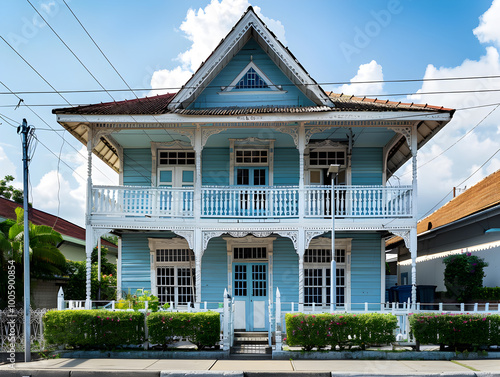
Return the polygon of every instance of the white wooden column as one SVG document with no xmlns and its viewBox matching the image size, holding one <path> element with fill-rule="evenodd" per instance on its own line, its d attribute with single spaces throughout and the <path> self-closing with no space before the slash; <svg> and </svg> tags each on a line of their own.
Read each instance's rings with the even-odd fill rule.
<svg viewBox="0 0 500 377">
<path fill-rule="evenodd" d="M 87 165 L 88 169 L 87 173 L 87 193 L 85 222 L 86 228 L 86 242 L 85 246 L 86 256 L 86 296 L 85 309 L 91 309 L 91 256 L 94 242 L 93 231 L 91 224 L 92 198 L 92 169 L 93 131 L 90 125 L 88 130 L 87 153 Z"/>
<path fill-rule="evenodd" d="M 122 238 L 118 236 L 118 246 L 117 244 L 118 249 L 117 270 L 117 300 L 123 299 L 122 298 Z"/>
<path fill-rule="evenodd" d="M 201 189 L 202 185 L 201 168 L 202 161 L 201 156 L 203 147 L 202 144 L 202 134 L 200 125 L 197 125 L 195 132 L 195 140 L 194 144 L 195 158 L 195 164 L 196 174 L 194 186 L 194 205 L 193 203 L 194 216 L 196 223 L 199 223 L 201 216 L 202 207 L 201 198 Z"/>
<path fill-rule="evenodd" d="M 412 166 L 412 208 L 413 212 L 412 227 L 410 230 L 410 248 L 412 263 L 411 273 L 412 277 L 412 303 L 416 304 L 417 299 L 416 278 L 416 269 L 417 247 L 417 226 L 418 208 L 417 171 L 417 161 L 418 139 L 418 135 L 417 128 L 418 124 L 414 124 L 412 127 L 411 138 Z"/>
<path fill-rule="evenodd" d="M 158 292 L 156 280 L 156 263 L 155 265 L 156 257 L 156 249 L 151 249 L 150 247 L 150 282 L 151 280 L 150 287 L 150 291 L 152 295 L 157 296 L 158 296 Z"/>
<path fill-rule="evenodd" d="M 416 277 L 417 279 L 416 270 L 417 246 L 417 231 L 416 227 L 410 229 L 410 233 L 409 238 L 410 236 L 409 248 L 411 256 L 411 276 L 412 288 L 411 297 L 412 305 L 416 305 L 417 300 Z"/>
<path fill-rule="evenodd" d="M 299 306 L 299 311 L 303 313 L 304 307 L 304 257 L 306 245 L 305 244 L 305 232 L 303 228 L 298 228 L 298 236 L 297 251 L 299 259 Z"/>
<path fill-rule="evenodd" d="M 305 194 L 304 190 L 305 186 L 304 167 L 304 153 L 306 145 L 305 136 L 305 128 L 302 122 L 299 127 L 298 138 L 298 143 L 297 147 L 299 152 L 299 219 L 303 219 L 305 214 Z"/>
<path fill-rule="evenodd" d="M 202 276 L 202 259 L 204 251 L 203 246 L 203 240 L 202 233 L 201 229 L 197 228 L 194 232 L 194 244 L 195 266 L 195 287 L 196 291 L 195 300 L 195 308 L 199 309 L 201 303 L 202 297 L 202 291 L 201 293 L 202 286 L 201 282 Z"/>
</svg>

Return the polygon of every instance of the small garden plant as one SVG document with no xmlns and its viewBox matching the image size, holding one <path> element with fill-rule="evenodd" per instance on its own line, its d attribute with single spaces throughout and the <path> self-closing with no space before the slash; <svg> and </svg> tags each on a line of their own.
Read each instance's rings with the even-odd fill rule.
<svg viewBox="0 0 500 377">
<path fill-rule="evenodd" d="M 154 312 L 158 311 L 159 307 L 159 302 L 158 297 L 152 295 L 150 291 L 140 289 L 133 295 L 127 293 L 126 299 L 121 299 L 115 304 L 115 308 L 120 309 L 135 309 L 133 310 L 145 309 L 146 306 L 145 303 L 148 302 L 148 310 Z"/>
</svg>

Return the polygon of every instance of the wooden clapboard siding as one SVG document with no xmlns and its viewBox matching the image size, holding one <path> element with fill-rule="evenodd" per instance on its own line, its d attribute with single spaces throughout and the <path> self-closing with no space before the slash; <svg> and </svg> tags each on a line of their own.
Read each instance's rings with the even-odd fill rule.
<svg viewBox="0 0 500 377">
<path fill-rule="evenodd" d="M 254 39 L 250 39 L 242 49 L 228 64 L 190 106 L 192 109 L 217 107 L 244 106 L 312 106 L 315 104 L 309 99 L 294 85 L 290 81 L 262 49 Z M 282 85 L 286 93 L 282 94 L 278 94 L 220 95 L 221 87 L 226 87 L 235 79 L 251 60 L 256 64 L 275 85 Z"/>
<path fill-rule="evenodd" d="M 151 170 L 152 162 L 151 149 L 142 148 L 138 149 L 124 149 L 123 166 L 123 185 L 140 186 L 151 186 Z"/>
<path fill-rule="evenodd" d="M 383 171 L 382 148 L 353 148 L 351 162 L 352 174 L 352 185 L 383 185 Z"/>
<path fill-rule="evenodd" d="M 202 185 L 207 186 L 220 186 L 229 185 L 229 148 L 204 148 L 202 156 Z"/>
<path fill-rule="evenodd" d="M 353 305 L 352 309 L 359 310 L 365 308 L 360 305 L 354 305 L 355 303 L 362 304 L 366 302 L 371 303 L 379 303 L 381 295 L 380 289 L 381 285 L 381 235 L 377 233 L 362 233 L 352 235 L 351 266 L 351 301 Z M 375 309 L 373 306 L 369 309 Z"/>
<path fill-rule="evenodd" d="M 274 153 L 274 185 L 299 185 L 299 154 L 297 148 L 275 148 Z"/>
<path fill-rule="evenodd" d="M 287 238 L 279 238 L 274 241 L 273 248 L 273 298 L 275 299 L 276 288 L 279 288 L 281 294 L 282 310 L 291 310 L 291 302 L 295 302 L 295 310 L 297 310 L 297 306 L 299 299 L 298 292 L 299 284 L 299 272 L 298 255 L 294 248 L 292 241 Z"/>
<path fill-rule="evenodd" d="M 210 240 L 202 258 L 201 298 L 202 302 L 207 301 L 208 308 L 217 308 L 219 302 L 223 302 L 224 289 L 228 287 L 228 283 L 227 278 L 228 274 L 227 261 L 227 250 L 226 241 L 221 238 L 215 238 Z"/>
</svg>

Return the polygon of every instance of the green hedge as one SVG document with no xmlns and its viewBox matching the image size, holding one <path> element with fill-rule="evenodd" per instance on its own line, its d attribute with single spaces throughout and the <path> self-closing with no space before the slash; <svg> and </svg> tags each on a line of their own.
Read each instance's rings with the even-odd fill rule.
<svg viewBox="0 0 500 377">
<path fill-rule="evenodd" d="M 477 299 L 490 300 L 500 300 L 500 287 L 479 287 L 478 290 Z"/>
<path fill-rule="evenodd" d="M 289 346 L 301 346 L 305 351 L 309 351 L 315 348 L 319 349 L 331 346 L 334 351 L 337 346 L 340 350 L 356 346 L 364 349 L 370 345 L 387 344 L 395 341 L 395 332 L 397 325 L 397 317 L 390 314 L 369 313 L 365 314 L 320 314 L 316 315 L 300 314 L 292 314 L 286 314 L 286 341 Z"/>
<path fill-rule="evenodd" d="M 180 312 L 176 313 L 170 312 L 159 312 L 148 315 L 147 322 L 150 342 L 154 344 L 161 344 L 164 349 L 177 337 L 187 338 L 192 343 L 196 345 L 198 349 L 215 346 L 220 341 L 220 315 L 216 312 L 204 312 L 192 313 Z"/>
<path fill-rule="evenodd" d="M 459 350 L 470 349 L 472 350 L 482 346 L 500 345 L 500 315 L 459 314 L 455 315 L 451 314 L 443 314 L 423 313 L 421 314 L 414 314 L 409 317 L 412 332 L 416 340 L 422 344 L 438 344 L 442 347 L 450 347 Z"/>
<path fill-rule="evenodd" d="M 132 345 L 141 345 L 144 341 L 144 314 L 139 312 L 115 312 L 103 310 L 66 310 L 62 311 L 49 311 L 43 316 L 44 334 L 45 338 L 48 344 L 64 345 L 69 348 L 96 349 L 112 349 L 119 346 Z"/>
</svg>

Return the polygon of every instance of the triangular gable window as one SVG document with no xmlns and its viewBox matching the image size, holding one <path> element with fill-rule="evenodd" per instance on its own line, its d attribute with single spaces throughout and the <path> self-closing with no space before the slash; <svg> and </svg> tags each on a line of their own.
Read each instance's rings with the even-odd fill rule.
<svg viewBox="0 0 500 377">
<path fill-rule="evenodd" d="M 261 78 L 255 70 L 251 67 L 239 82 L 236 84 L 235 89 L 254 89 L 269 88 L 268 84 Z"/>
<path fill-rule="evenodd" d="M 262 92 L 277 94 L 287 93 L 279 87 L 273 84 L 271 80 L 261 71 L 252 60 L 236 77 L 227 87 L 223 87 L 221 92 L 218 94 L 244 94 Z"/>
</svg>

